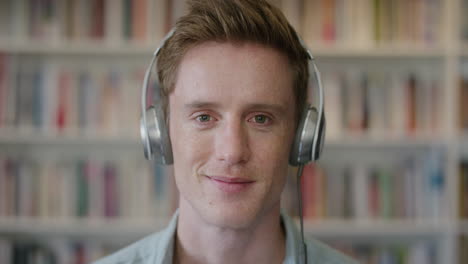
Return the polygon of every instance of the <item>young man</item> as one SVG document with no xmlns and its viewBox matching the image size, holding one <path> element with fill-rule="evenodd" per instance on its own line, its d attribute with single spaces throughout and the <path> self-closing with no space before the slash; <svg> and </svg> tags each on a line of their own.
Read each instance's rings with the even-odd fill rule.
<svg viewBox="0 0 468 264">
<path fill-rule="evenodd" d="M 98 262 L 99 264 L 116 263 L 126 264 L 155 263 L 303 263 L 302 245 L 299 233 L 291 219 L 280 212 L 280 198 L 288 173 L 288 161 L 300 115 L 307 97 L 308 67 L 307 53 L 294 31 L 279 10 L 262 0 L 198 0 L 189 2 L 189 13 L 178 21 L 173 34 L 167 40 L 158 55 L 157 67 L 172 146 L 175 180 L 180 193 L 179 209 L 166 229 L 142 240 Z M 349 258 L 314 240 L 307 240 L 307 263 L 355 263 Z"/>
</svg>

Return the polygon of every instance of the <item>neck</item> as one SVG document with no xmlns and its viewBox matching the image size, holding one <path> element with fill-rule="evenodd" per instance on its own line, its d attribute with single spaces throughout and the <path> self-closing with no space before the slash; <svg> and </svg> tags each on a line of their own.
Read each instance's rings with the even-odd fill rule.
<svg viewBox="0 0 468 264">
<path fill-rule="evenodd" d="M 285 256 L 285 235 L 281 226 L 280 215 L 280 204 L 277 205 L 264 215 L 255 223 L 248 227 L 240 229 L 233 229 L 222 227 L 212 225 L 203 220 L 187 201 L 180 197 L 179 215 L 177 229 L 177 236 L 174 257 L 174 263 L 182 264 L 189 263 L 243 263 L 247 264 L 252 263 L 282 263 Z"/>
</svg>

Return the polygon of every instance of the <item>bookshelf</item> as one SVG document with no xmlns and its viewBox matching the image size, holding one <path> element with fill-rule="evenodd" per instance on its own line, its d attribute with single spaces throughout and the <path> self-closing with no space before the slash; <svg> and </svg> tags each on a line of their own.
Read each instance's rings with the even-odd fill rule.
<svg viewBox="0 0 468 264">
<path fill-rule="evenodd" d="M 37 220 L 25 218 L 21 219 L 2 219 L 0 224 L 3 228 L 2 232 L 4 236 L 19 237 L 17 236 L 28 237 L 55 238 L 66 237 L 76 239 L 107 241 L 111 239 L 115 241 L 122 241 L 126 243 L 130 240 L 136 240 L 165 227 L 166 223 L 170 219 L 156 219 L 152 220 L 148 219 L 122 220 L 103 221 L 102 219 L 88 220 L 75 219 L 65 220 Z"/>
<path fill-rule="evenodd" d="M 126 44 L 117 46 L 100 43 L 78 43 L 78 44 L 71 42 L 44 46 L 44 43 L 34 42 L 26 44 L 22 43 L 13 43 L 5 42 L 0 44 L 0 49 L 5 52 L 12 54 L 42 55 L 46 56 L 57 55 L 85 55 L 89 56 L 94 55 L 103 55 L 116 56 L 120 55 L 137 56 L 143 57 L 144 56 L 151 56 L 154 51 L 154 45 L 144 44 Z"/>
<path fill-rule="evenodd" d="M 0 188 L 17 184 L 23 196 L 17 204 L 0 190 L 0 262 L 19 252 L 40 252 L 43 256 L 58 255 L 57 262 L 85 263 L 165 226 L 175 203 L 173 185 L 163 174 L 170 174 L 170 168 L 152 168 L 144 160 L 138 136 L 139 96 L 143 72 L 155 47 L 169 27 L 184 10 L 183 0 L 149 0 L 43 1 L 18 0 L 0 2 Z M 322 198 L 311 198 L 322 211 L 319 216 L 308 217 L 305 224 L 307 234 L 321 239 L 365 261 L 386 251 L 388 257 L 400 254 L 412 256 L 398 263 L 465 263 L 468 232 L 468 218 L 459 219 L 461 197 L 459 164 L 468 158 L 468 127 L 459 125 L 459 120 L 468 113 L 461 109 L 465 101 L 459 95 L 461 79 L 468 79 L 468 19 L 465 15 L 468 5 L 467 0 L 422 0 L 418 1 L 362 0 L 349 1 L 337 0 L 273 0 L 299 30 L 317 60 L 326 87 L 328 132 L 324 156 L 317 168 L 343 168 L 357 166 L 358 171 L 387 170 L 395 166 L 402 170 L 410 170 L 403 163 L 409 160 L 428 160 L 433 153 L 436 161 L 427 163 L 426 170 L 438 170 L 439 176 L 427 179 L 437 194 L 427 196 L 413 183 L 416 192 L 438 204 L 435 212 L 416 217 L 386 214 L 385 203 L 379 207 L 383 214 L 370 217 L 368 208 L 337 209 L 336 204 L 328 203 L 326 191 L 320 191 Z M 29 212 L 28 201 L 34 200 L 27 192 L 34 189 L 27 179 L 36 177 L 40 180 L 51 171 L 60 171 L 52 174 L 66 182 L 85 178 L 86 172 L 75 170 L 96 163 L 96 168 L 105 167 L 106 161 L 116 166 L 114 192 L 135 177 L 154 187 L 130 200 L 133 204 L 145 203 L 134 211 L 126 198 L 135 196 L 130 192 L 121 191 L 121 212 L 105 216 L 105 198 L 95 198 L 101 193 L 84 184 L 85 195 L 76 195 L 101 208 L 82 208 L 79 216 L 70 212 L 75 206 L 62 204 L 68 214 Z M 360 181 L 340 198 L 357 199 L 353 188 L 389 199 L 396 195 L 388 185 L 399 174 L 393 171 L 386 176 L 365 176 L 373 173 L 342 174 L 324 169 L 322 184 L 330 180 L 329 186 L 343 186 L 334 176 Z M 85 109 L 78 109 L 80 93 L 94 93 L 102 101 L 86 102 Z M 19 163 L 17 172 L 7 172 L 5 163 Z M 61 118 L 55 110 L 62 100 L 66 102 Z M 35 117 L 29 105 L 36 105 L 44 114 Z M 105 173 L 96 173 L 101 186 L 106 185 Z M 382 180 L 382 187 L 372 187 L 370 179 Z M 59 87 L 66 87 L 70 94 L 58 96 Z M 374 99 L 382 104 L 366 104 L 365 96 Z M 103 113 L 110 123 L 97 118 L 97 113 Z M 66 241 L 66 246 L 56 247 L 57 241 Z M 141 168 L 139 173 L 129 173 L 133 167 Z M 295 203 L 290 194 L 285 203 Z M 47 184 L 40 181 L 38 192 Z M 41 100 L 31 97 L 35 90 Z M 388 110 L 382 110 L 388 98 Z M 6 183 L 6 178 L 19 181 Z M 410 171 L 408 178 L 416 177 Z M 369 199 L 359 197 L 367 204 Z"/>
</svg>

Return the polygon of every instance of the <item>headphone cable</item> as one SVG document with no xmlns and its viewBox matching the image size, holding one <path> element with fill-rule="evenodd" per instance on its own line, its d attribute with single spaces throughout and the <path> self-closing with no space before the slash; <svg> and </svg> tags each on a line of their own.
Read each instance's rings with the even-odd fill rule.
<svg viewBox="0 0 468 264">
<path fill-rule="evenodd" d="M 298 169 L 297 180 L 297 189 L 299 206 L 300 224 L 300 229 L 301 235 L 303 263 L 306 264 L 307 262 L 307 250 L 306 245 L 304 239 L 303 217 L 302 193 L 301 183 L 301 179 L 304 165 L 299 165 Z"/>
</svg>

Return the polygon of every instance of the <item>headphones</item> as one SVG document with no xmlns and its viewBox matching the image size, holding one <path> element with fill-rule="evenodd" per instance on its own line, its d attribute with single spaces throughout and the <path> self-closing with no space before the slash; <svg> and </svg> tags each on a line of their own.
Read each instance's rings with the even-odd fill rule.
<svg viewBox="0 0 468 264">
<path fill-rule="evenodd" d="M 311 53 L 304 43 L 300 40 L 301 44 L 307 51 L 308 66 L 309 70 L 313 69 L 314 76 L 318 87 L 319 94 L 318 98 L 319 102 L 317 108 L 307 103 L 302 112 L 289 158 L 289 164 L 293 166 L 300 166 L 319 159 L 323 148 L 326 124 L 324 110 L 324 94 L 320 74 L 314 61 L 315 60 Z M 141 106 L 142 116 L 140 120 L 140 130 L 142 142 L 144 146 L 144 151 L 145 157 L 149 160 L 153 160 L 158 164 L 164 164 L 169 165 L 173 163 L 173 158 L 172 149 L 165 117 L 164 110 L 160 104 L 152 105 L 146 108 L 147 96 L 147 92 L 152 69 L 155 63 L 160 50 L 168 39 L 174 34 L 174 27 L 164 38 L 158 48 L 153 54 L 151 62 L 146 70 L 142 88 Z M 156 78 L 155 88 L 158 93 L 161 91 L 159 80 Z M 311 77 L 309 77 L 308 86 L 307 90 L 311 91 L 312 85 Z"/>
</svg>

